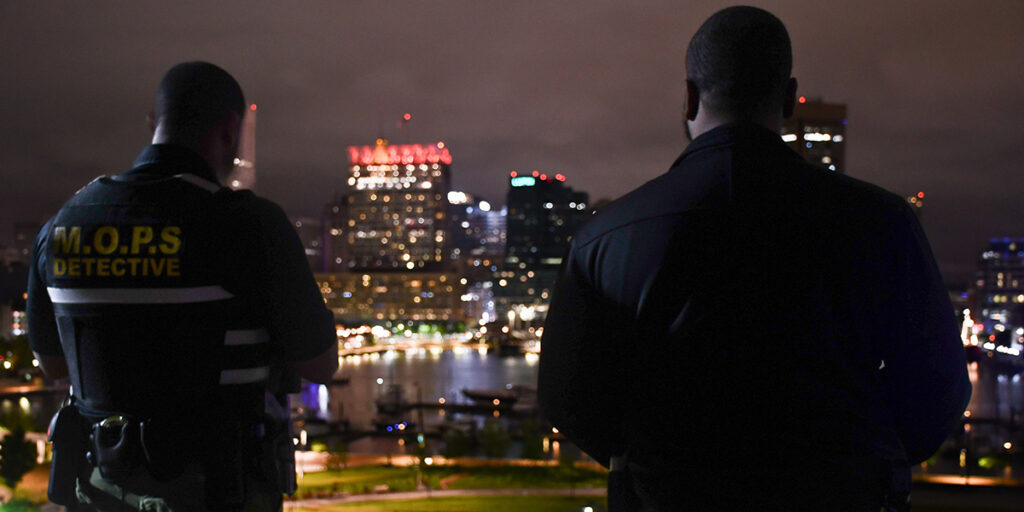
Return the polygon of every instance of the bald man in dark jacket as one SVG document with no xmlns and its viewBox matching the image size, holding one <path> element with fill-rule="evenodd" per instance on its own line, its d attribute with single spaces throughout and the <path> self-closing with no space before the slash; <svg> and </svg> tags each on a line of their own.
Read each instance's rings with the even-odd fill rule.
<svg viewBox="0 0 1024 512">
<path fill-rule="evenodd" d="M 883 503 L 903 507 L 909 492 L 909 466 L 931 456 L 958 422 L 972 391 L 953 310 L 922 229 L 904 200 L 877 187 L 809 164 L 780 140 L 781 119 L 792 112 L 796 89 L 788 37 L 780 20 L 760 9 L 742 7 L 722 10 L 703 25 L 689 47 L 687 59 L 687 130 L 696 137 L 668 172 L 606 207 L 574 237 L 545 325 L 539 380 L 541 405 L 552 424 L 592 457 L 613 470 L 610 502 L 615 508 L 625 488 L 630 510 L 778 510 L 878 510 Z"/>
</svg>

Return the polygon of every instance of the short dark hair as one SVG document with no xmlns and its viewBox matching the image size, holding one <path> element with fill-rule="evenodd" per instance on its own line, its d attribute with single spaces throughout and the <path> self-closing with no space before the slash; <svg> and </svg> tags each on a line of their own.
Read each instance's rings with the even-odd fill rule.
<svg viewBox="0 0 1024 512">
<path fill-rule="evenodd" d="M 762 9 L 746 6 L 735 6 L 718 11 L 701 26 L 691 40 L 686 53 L 686 71 L 688 80 L 694 82 L 701 93 L 701 99 L 717 111 L 740 117 L 754 115 L 781 104 L 792 69 L 792 50 L 788 33 L 784 25 L 777 17 Z"/>
<path fill-rule="evenodd" d="M 194 61 L 177 64 L 165 74 L 159 85 L 154 114 L 171 130 L 192 135 L 198 135 L 206 132 L 231 112 L 235 112 L 240 117 L 244 116 L 245 100 L 241 88 L 235 79 L 222 68 L 208 62 Z"/>
</svg>

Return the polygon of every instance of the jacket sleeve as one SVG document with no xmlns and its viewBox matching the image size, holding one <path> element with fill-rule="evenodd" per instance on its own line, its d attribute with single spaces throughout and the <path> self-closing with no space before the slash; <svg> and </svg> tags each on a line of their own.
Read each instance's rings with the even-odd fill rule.
<svg viewBox="0 0 1024 512">
<path fill-rule="evenodd" d="M 538 382 L 539 403 L 548 420 L 568 439 L 606 468 L 612 456 L 622 455 L 626 446 L 619 394 L 624 383 L 616 378 L 625 355 L 615 351 L 614 330 L 607 329 L 607 322 L 614 320 L 578 266 L 573 244 L 557 282 L 544 327 Z"/>
<path fill-rule="evenodd" d="M 885 394 L 888 399 L 898 436 L 903 444 L 910 464 L 918 463 L 932 456 L 957 425 L 970 399 L 972 388 L 967 372 L 965 352 L 960 338 L 953 307 L 924 233 L 914 214 L 904 203 L 895 222 L 896 282 L 897 327 L 893 345 L 884 352 L 887 376 Z"/>
<path fill-rule="evenodd" d="M 326 307 L 305 256 L 305 251 L 296 231 L 285 214 L 276 204 L 257 197 L 257 207 L 259 227 L 261 269 L 265 287 L 261 290 L 270 334 L 286 360 L 295 362 L 309 360 L 321 354 L 337 341 L 332 313 Z"/>
<path fill-rule="evenodd" d="M 63 355 L 53 305 L 48 294 L 45 279 L 45 267 L 49 261 L 45 253 L 46 239 L 52 224 L 52 219 L 46 223 L 37 236 L 34 246 L 32 260 L 29 270 L 28 295 L 26 306 L 30 343 L 32 350 L 38 354 L 56 356 Z"/>
</svg>

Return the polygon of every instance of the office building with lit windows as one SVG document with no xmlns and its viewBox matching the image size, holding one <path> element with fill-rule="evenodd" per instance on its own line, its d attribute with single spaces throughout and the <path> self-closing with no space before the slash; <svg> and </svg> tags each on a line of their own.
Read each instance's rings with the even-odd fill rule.
<svg viewBox="0 0 1024 512">
<path fill-rule="evenodd" d="M 5 337 L 23 335 L 28 333 L 27 318 L 25 314 L 26 308 L 28 274 L 29 265 L 22 260 L 5 265 L 0 265 L 0 335 Z"/>
<path fill-rule="evenodd" d="M 403 321 L 456 324 L 467 322 L 465 303 L 468 280 L 454 273 L 406 271 L 408 272 L 336 273 L 314 274 L 328 308 L 333 312 L 337 321 L 349 325 Z"/>
<path fill-rule="evenodd" d="M 792 117 L 784 120 L 782 138 L 794 150 L 809 161 L 841 174 L 846 172 L 845 157 L 847 114 L 846 105 L 826 103 L 801 96 L 795 106 Z"/>
<path fill-rule="evenodd" d="M 348 230 L 348 205 L 347 194 L 336 194 L 332 200 L 323 207 L 322 222 L 324 227 L 323 240 L 323 263 L 321 267 L 313 270 L 316 272 L 342 272 L 347 270 L 346 263 L 350 257 L 348 246 L 345 235 Z"/>
<path fill-rule="evenodd" d="M 482 260 L 500 261 L 504 258 L 506 237 L 506 222 L 507 208 L 495 209 L 488 201 L 478 199 L 464 192 L 453 191 L 448 194 L 451 215 L 450 254 L 452 259 L 463 274 L 471 277 L 471 281 L 489 280 L 490 272 L 485 279 L 473 279 L 472 274 L 479 269 Z"/>
<path fill-rule="evenodd" d="M 349 248 L 350 257 L 345 266 L 350 271 L 409 271 L 440 270 L 445 267 L 449 218 L 447 194 L 450 187 L 449 167 L 453 159 L 445 143 L 393 145 L 379 138 L 374 146 L 352 146 L 348 148 L 350 161 L 348 176 L 347 232 L 343 237 Z"/>
<path fill-rule="evenodd" d="M 507 202 L 505 258 L 501 265 L 493 266 L 492 287 L 497 315 L 500 317 L 509 311 L 529 307 L 537 313 L 536 322 L 542 322 L 563 258 L 567 251 L 572 237 L 591 215 L 587 193 L 576 191 L 565 185 L 566 177 L 561 174 L 549 174 L 536 171 L 525 173 L 514 171 L 510 173 Z"/>
<path fill-rule="evenodd" d="M 975 322 L 984 322 L 985 330 L 993 335 L 997 344 L 1009 344 L 1011 336 L 1021 337 L 1015 332 L 1024 326 L 1024 238 L 993 238 L 986 249 L 980 254 L 972 295 L 972 316 Z"/>
<path fill-rule="evenodd" d="M 310 217 L 300 217 L 291 219 L 301 242 L 308 262 L 312 271 L 317 272 L 323 271 L 324 241 L 324 232 L 323 225 L 319 219 Z"/>
</svg>

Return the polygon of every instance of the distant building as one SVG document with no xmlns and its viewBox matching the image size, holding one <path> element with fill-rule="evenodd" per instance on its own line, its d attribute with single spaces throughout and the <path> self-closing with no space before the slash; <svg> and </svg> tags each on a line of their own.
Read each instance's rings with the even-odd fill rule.
<svg viewBox="0 0 1024 512">
<path fill-rule="evenodd" d="M 14 248 L 17 254 L 17 260 L 24 262 L 29 262 L 32 256 L 35 240 L 42 227 L 41 224 L 30 222 L 18 222 L 14 224 Z"/>
<path fill-rule="evenodd" d="M 322 272 L 325 266 L 324 257 L 324 229 L 320 219 L 309 217 L 299 217 L 292 219 L 293 225 L 296 229 L 303 246 L 306 257 L 312 271 L 315 272 Z"/>
<path fill-rule="evenodd" d="M 16 262 L 9 265 L 0 265 L 0 336 L 7 337 L 28 334 L 27 318 L 25 314 L 26 308 L 28 273 L 29 264 L 25 262 Z"/>
<path fill-rule="evenodd" d="M 344 194 L 335 194 L 333 200 L 324 207 L 322 218 L 324 232 L 323 241 L 323 267 L 316 271 L 325 272 L 343 272 L 347 270 L 346 262 L 350 259 L 350 253 L 345 235 L 348 230 L 348 196 Z"/>
<path fill-rule="evenodd" d="M 469 278 L 471 282 L 490 281 L 489 263 L 481 267 L 482 261 L 500 261 L 504 259 L 506 239 L 506 222 L 507 208 L 496 209 L 488 201 L 476 199 L 472 195 L 452 190 L 448 195 L 451 215 L 450 256 L 459 272 Z"/>
<path fill-rule="evenodd" d="M 566 178 L 561 174 L 550 175 L 536 171 L 524 174 L 513 171 L 510 175 L 506 222 L 506 249 L 503 264 L 493 266 L 492 287 L 497 315 L 501 317 L 509 311 L 528 308 L 536 322 L 542 322 L 559 269 L 572 237 L 591 215 L 586 193 L 576 191 L 565 185 Z"/>
<path fill-rule="evenodd" d="M 591 215 L 587 208 L 588 196 L 585 192 L 577 192 L 565 185 L 565 176 L 558 174 L 549 175 L 535 171 L 521 174 L 514 171 L 510 175 L 510 188 L 507 196 L 506 239 L 506 249 L 505 260 L 506 266 L 517 266 L 521 263 L 531 269 L 552 268 L 557 269 L 573 235 Z"/>
<path fill-rule="evenodd" d="M 846 172 L 845 154 L 847 115 L 846 105 L 825 103 L 817 100 L 809 100 L 801 95 L 795 107 L 792 117 L 784 120 L 782 138 L 793 149 L 809 161 L 841 174 Z"/>
<path fill-rule="evenodd" d="M 972 316 L 975 322 L 984 322 L 986 331 L 996 338 L 996 344 L 1009 344 L 1011 336 L 1021 337 L 1017 330 L 1024 327 L 1024 238 L 992 238 L 987 249 L 980 254 L 972 296 Z"/>
<path fill-rule="evenodd" d="M 238 154 L 234 161 L 234 166 L 227 180 L 227 184 L 230 188 L 238 190 L 243 189 L 255 189 L 255 163 L 256 154 L 255 141 L 257 108 L 257 104 L 251 104 L 243 119 L 240 135 Z"/>
<path fill-rule="evenodd" d="M 348 273 L 324 273 L 315 275 L 328 308 L 332 310 L 337 320 L 350 325 L 362 323 L 379 323 L 402 321 L 457 324 L 467 321 L 463 302 L 470 299 L 466 295 L 468 281 L 454 273 L 442 272 L 394 272 Z"/>
<path fill-rule="evenodd" d="M 349 271 L 413 271 L 440 270 L 445 267 L 448 242 L 449 214 L 447 196 L 450 186 L 449 167 L 453 159 L 444 142 L 434 144 L 390 145 L 385 139 L 378 139 L 374 146 L 352 146 L 348 148 L 350 158 L 347 233 L 343 236 L 352 255 L 346 264 Z"/>
</svg>

